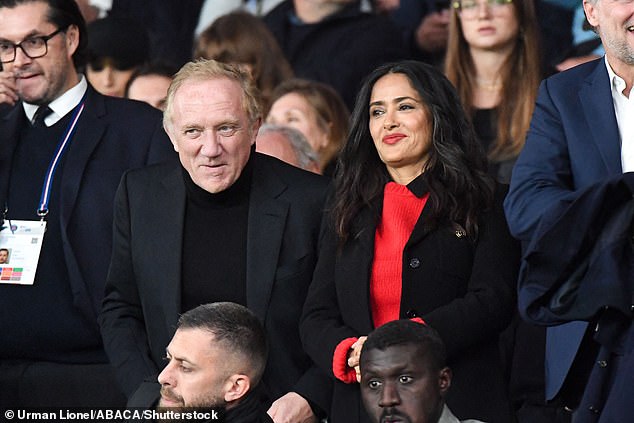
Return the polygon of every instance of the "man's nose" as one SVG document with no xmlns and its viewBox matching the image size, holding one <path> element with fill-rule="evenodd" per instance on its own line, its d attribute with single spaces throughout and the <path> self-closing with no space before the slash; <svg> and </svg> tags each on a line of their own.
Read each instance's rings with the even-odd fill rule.
<svg viewBox="0 0 634 423">
<path fill-rule="evenodd" d="M 20 67 L 24 65 L 25 64 L 31 63 L 33 59 L 27 56 L 25 52 L 23 51 L 22 47 L 16 47 L 15 58 L 14 62 L 13 60 L 13 65 L 16 67 Z"/>
<path fill-rule="evenodd" d="M 213 131 L 204 131 L 201 136 L 202 140 L 201 154 L 208 157 L 215 157 L 220 155 L 222 149 L 220 143 L 218 139 L 218 135 Z"/>
<path fill-rule="evenodd" d="M 384 407 L 388 407 L 398 405 L 400 404 L 400 398 L 397 387 L 394 383 L 385 383 L 383 388 L 381 394 L 379 402 L 379 406 Z"/>
<path fill-rule="evenodd" d="M 168 364 L 158 376 L 158 382 L 162 385 L 175 386 L 175 380 L 173 376 L 173 373 L 171 364 Z"/>
</svg>

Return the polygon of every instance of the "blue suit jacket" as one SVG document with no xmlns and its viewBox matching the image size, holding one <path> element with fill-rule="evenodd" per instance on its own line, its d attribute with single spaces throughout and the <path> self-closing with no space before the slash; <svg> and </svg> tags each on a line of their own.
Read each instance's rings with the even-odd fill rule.
<svg viewBox="0 0 634 423">
<path fill-rule="evenodd" d="M 573 201 L 582 190 L 596 183 L 622 173 L 618 127 L 614 110 L 608 73 L 603 59 L 599 59 L 548 78 L 541 85 L 525 146 L 514 168 L 509 193 L 505 201 L 505 210 L 511 233 L 526 244 L 531 240 L 541 218 L 553 210 Z M 587 327 L 587 322 L 573 322 L 548 329 L 546 345 L 546 398 L 551 399 L 558 393 L 573 362 Z"/>
<path fill-rule="evenodd" d="M 97 316 L 101 307 L 112 242 L 113 201 L 119 182 L 124 171 L 151 163 L 177 159 L 170 142 L 162 127 L 160 113 L 148 105 L 139 102 L 103 96 L 89 86 L 87 91 L 85 108 L 79 120 L 61 172 L 60 215 L 64 255 L 69 274 L 69 282 L 73 295 L 73 302 L 98 333 Z M 21 128 L 28 123 L 20 103 L 0 117 L 0 203 L 3 208 L 6 201 L 13 154 L 18 142 Z"/>
</svg>

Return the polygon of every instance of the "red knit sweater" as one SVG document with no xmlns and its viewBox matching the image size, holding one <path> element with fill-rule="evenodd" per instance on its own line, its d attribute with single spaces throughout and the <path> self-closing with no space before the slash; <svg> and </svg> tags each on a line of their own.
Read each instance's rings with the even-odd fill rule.
<svg viewBox="0 0 634 423">
<path fill-rule="evenodd" d="M 380 222 L 376 229 L 372 270 L 370 282 L 370 304 L 374 327 L 378 327 L 388 322 L 399 318 L 402 286 L 402 258 L 403 250 L 426 203 L 428 194 L 419 199 L 405 186 L 390 181 L 384 188 L 383 208 Z M 333 372 L 336 377 L 347 383 L 352 383 L 356 381 L 356 374 L 353 368 L 347 366 L 347 356 L 351 345 L 355 342 L 357 338 L 349 338 L 344 340 L 337 346 L 333 358 Z"/>
</svg>

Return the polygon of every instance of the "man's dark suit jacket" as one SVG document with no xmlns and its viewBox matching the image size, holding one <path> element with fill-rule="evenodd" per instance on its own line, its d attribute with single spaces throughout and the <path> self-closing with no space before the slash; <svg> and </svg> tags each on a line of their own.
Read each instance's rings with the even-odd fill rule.
<svg viewBox="0 0 634 423">
<path fill-rule="evenodd" d="M 593 339 L 601 348 L 588 380 L 581 403 L 573 420 L 578 423 L 622 422 L 631 420 L 634 370 L 634 231 L 634 172 L 629 172 L 604 182 L 600 182 L 583 191 L 570 205 L 563 204 L 541 220 L 535 235 L 526 252 L 519 281 L 519 305 L 524 317 L 537 324 L 553 325 L 575 320 L 592 321 Z M 560 245 L 563 239 L 565 249 Z"/>
<path fill-rule="evenodd" d="M 498 192 L 494 208 L 478 217 L 479 234 L 476 242 L 464 236 L 461 228 L 445 222 L 433 229 L 428 226 L 432 199 L 428 200 L 405 246 L 402 256 L 402 290 L 399 319 L 419 317 L 438 331 L 447 348 L 448 364 L 453 369 L 453 380 L 446 403 L 460 419 L 469 417 L 493 423 L 511 422 L 510 408 L 503 379 L 497 336 L 510 322 L 515 303 L 514 289 L 519 261 L 519 243 L 510 236 L 501 206 L 504 193 Z M 353 224 L 359 235 L 347 241 L 338 255 L 338 239 L 332 226 L 324 225 L 323 239 L 313 282 L 307 298 L 301 325 L 301 334 L 306 350 L 320 367 L 334 377 L 332 371 L 334 351 L 343 340 L 366 335 L 374 329 L 369 291 L 373 259 L 376 223 L 369 206 L 361 211 Z M 360 399 L 359 383 L 347 384 L 337 380 L 334 386 L 331 423 L 369 422 Z M 428 188 L 419 186 L 411 191 L 421 196 Z M 423 181 L 415 180 L 410 186 Z"/>
<path fill-rule="evenodd" d="M 130 397 L 148 376 L 155 375 L 161 368 L 165 350 L 173 335 L 181 309 L 181 254 L 186 198 L 181 166 L 153 167 L 127 173 L 122 179 L 115 205 L 114 249 L 100 322 L 106 349 L 125 393 Z M 271 352 L 263 380 L 273 400 L 290 391 L 294 391 L 328 411 L 329 389 L 327 377 L 319 372 L 302 349 L 298 329 L 300 315 L 317 257 L 317 243 L 326 188 L 326 180 L 267 156 L 252 152 L 254 164 L 248 219 L 246 277 L 247 306 L 260 318 L 266 329 Z"/>
<path fill-rule="evenodd" d="M 621 174 L 620 139 L 611 93 L 611 85 L 603 58 L 576 67 L 546 79 L 540 86 L 535 109 L 525 146 L 514 167 L 509 193 L 505 201 L 505 210 L 511 232 L 525 244 L 531 240 L 542 216 L 549 214 L 551 209 L 574 200 L 582 190 L 601 181 Z M 547 329 L 546 347 L 546 399 L 552 399 L 559 392 L 576 356 L 587 327 L 587 322 L 576 321 Z"/>
<path fill-rule="evenodd" d="M 103 96 L 89 86 L 87 90 L 85 108 L 78 122 L 75 133 L 66 154 L 61 174 L 60 215 L 64 252 L 74 304 L 94 327 L 95 333 L 99 330 L 97 319 L 101 306 L 112 244 L 113 203 L 116 190 L 122 175 L 126 170 L 169 160 L 175 161 L 176 157 L 170 142 L 162 127 L 161 113 L 144 103 Z M 29 124 L 20 103 L 0 117 L 0 207 L 4 207 L 8 193 L 8 186 L 13 154 L 20 136 L 21 127 Z"/>
</svg>

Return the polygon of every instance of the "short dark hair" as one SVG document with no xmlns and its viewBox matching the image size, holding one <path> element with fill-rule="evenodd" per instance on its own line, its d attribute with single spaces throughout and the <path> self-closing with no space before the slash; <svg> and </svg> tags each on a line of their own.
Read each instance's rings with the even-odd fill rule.
<svg viewBox="0 0 634 423">
<path fill-rule="evenodd" d="M 363 361 L 364 353 L 377 349 L 383 351 L 390 347 L 404 345 L 411 345 L 419 347 L 425 353 L 420 356 L 420 359 L 425 359 L 432 370 L 440 370 L 446 367 L 446 350 L 444 344 L 437 331 L 427 325 L 404 319 L 389 322 L 377 328 L 369 334 L 363 346 L 361 353 L 360 361 Z"/>
<path fill-rule="evenodd" d="M 246 360 L 253 373 L 251 381 L 254 386 L 260 381 L 266 365 L 268 350 L 264 328 L 253 312 L 241 305 L 229 302 L 217 302 L 201 305 L 189 311 L 180 316 L 177 325 L 177 329 L 200 329 L 210 332 L 214 338 L 214 343 L 219 343 L 233 354 L 237 354 Z"/>
<path fill-rule="evenodd" d="M 130 87 L 136 78 L 143 76 L 155 75 L 164 77 L 172 79 L 179 69 L 171 64 L 166 62 L 157 61 L 153 61 L 142 65 L 135 70 L 126 84 L 125 91 L 125 97 L 128 97 Z"/>
<path fill-rule="evenodd" d="M 79 33 L 79 44 L 73 56 L 73 61 L 76 68 L 80 68 L 85 65 L 87 56 L 87 33 L 85 21 L 77 3 L 75 0 L 0 0 L 0 8 L 13 8 L 20 5 L 31 3 L 41 2 L 48 5 L 48 13 L 47 20 L 59 28 L 65 29 L 72 25 L 77 26 Z"/>
<path fill-rule="evenodd" d="M 9 252 L 8 248 L 0 248 L 0 251 L 6 251 L 8 253 Z"/>
</svg>

